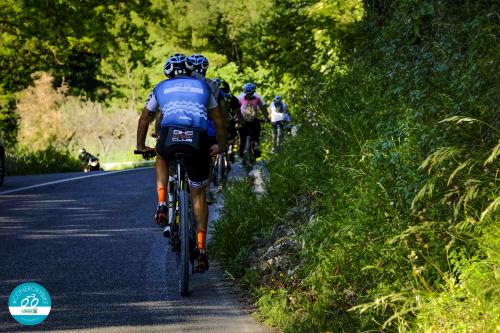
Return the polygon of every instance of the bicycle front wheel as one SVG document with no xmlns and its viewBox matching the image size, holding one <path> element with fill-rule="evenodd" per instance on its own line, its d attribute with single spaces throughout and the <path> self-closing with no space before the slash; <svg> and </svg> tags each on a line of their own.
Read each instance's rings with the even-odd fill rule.
<svg viewBox="0 0 500 333">
<path fill-rule="evenodd" d="M 218 171 L 218 163 L 219 161 L 218 156 L 215 160 L 215 162 L 211 169 L 212 173 L 212 178 L 211 180 L 214 186 L 218 186 L 218 176 L 219 178 Z"/>
<path fill-rule="evenodd" d="M 218 157 L 217 170 L 217 185 L 220 186 L 225 182 L 225 159 L 225 155 L 223 152 L 221 155 L 220 153 Z"/>
<path fill-rule="evenodd" d="M 283 136 L 282 130 L 282 126 L 280 125 L 278 125 L 277 131 L 276 148 L 275 148 L 277 152 L 280 151 L 282 142 L 282 134 Z"/>
<path fill-rule="evenodd" d="M 180 245 L 181 247 L 179 273 L 179 282 L 180 292 L 181 296 L 189 296 L 189 258 L 190 254 L 189 249 L 189 240 L 190 218 L 189 209 L 188 194 L 185 188 L 180 195 L 180 231 Z"/>
<path fill-rule="evenodd" d="M 244 151 L 242 164 L 247 167 L 251 166 L 252 162 L 253 164 L 251 153 L 252 155 L 251 149 L 252 151 L 251 144 L 250 135 L 248 135 L 246 139 L 245 147 Z"/>
</svg>

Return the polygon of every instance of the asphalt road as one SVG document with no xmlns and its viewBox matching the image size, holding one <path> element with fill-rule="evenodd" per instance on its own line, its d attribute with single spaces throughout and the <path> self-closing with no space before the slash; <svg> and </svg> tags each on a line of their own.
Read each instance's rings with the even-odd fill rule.
<svg viewBox="0 0 500 333">
<path fill-rule="evenodd" d="M 162 230 L 154 225 L 152 218 L 155 210 L 156 198 L 153 169 L 138 169 L 69 181 L 64 179 L 85 176 L 81 173 L 7 178 L 5 187 L 0 188 L 0 332 L 203 332 L 269 332 L 267 328 L 260 326 L 239 301 L 241 295 L 214 263 L 208 273 L 191 276 L 191 297 L 181 297 L 178 293 L 175 257 L 162 234 Z M 47 319 L 37 326 L 22 326 L 11 317 L 7 305 L 9 295 L 16 286 L 25 282 L 37 282 L 46 288 L 52 297 L 52 309 Z M 51 185 L 19 190 L 18 189 L 47 182 L 56 182 Z M 217 213 L 216 209 L 211 208 L 212 219 Z"/>
</svg>

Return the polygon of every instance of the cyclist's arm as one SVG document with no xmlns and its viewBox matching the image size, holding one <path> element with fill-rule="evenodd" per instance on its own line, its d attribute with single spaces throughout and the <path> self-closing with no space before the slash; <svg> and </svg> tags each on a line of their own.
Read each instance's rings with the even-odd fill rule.
<svg viewBox="0 0 500 333">
<path fill-rule="evenodd" d="M 208 116 L 212 119 L 216 130 L 216 134 L 220 150 L 224 151 L 227 147 L 227 140 L 226 123 L 226 119 L 220 110 L 220 106 L 216 106 L 208 109 Z"/>
<path fill-rule="evenodd" d="M 291 115 L 288 108 L 288 105 L 284 103 L 284 107 L 285 117 L 286 122 L 291 123 Z"/>
<path fill-rule="evenodd" d="M 237 120 L 240 125 L 245 123 L 244 119 L 241 112 L 241 107 L 237 108 L 239 109 L 235 109 L 235 113 L 237 118 Z"/>
<path fill-rule="evenodd" d="M 145 107 L 144 107 L 143 111 L 140 116 L 138 123 L 137 134 L 137 147 L 136 145 L 137 150 L 143 150 L 146 148 L 145 143 L 149 124 L 155 117 L 155 112 L 152 112 Z"/>
<path fill-rule="evenodd" d="M 156 98 L 155 94 L 155 90 L 153 90 L 148 97 L 145 106 L 141 115 L 138 122 L 137 135 L 137 140 L 136 149 L 141 151 L 148 147 L 145 146 L 145 142 L 149 124 L 155 117 L 156 113 L 159 108 L 159 104 Z"/>
<path fill-rule="evenodd" d="M 270 120 L 269 114 L 267 108 L 265 104 L 263 104 L 262 106 L 261 104 L 261 109 L 262 113 L 267 120 Z"/>
<path fill-rule="evenodd" d="M 161 123 L 163 119 L 163 114 L 161 112 L 157 112 L 155 118 L 155 133 L 158 138 L 160 130 L 161 126 Z"/>
<path fill-rule="evenodd" d="M 222 116 L 223 116 L 226 128 L 229 128 L 229 123 L 228 118 L 229 120 L 229 114 L 228 110 L 226 106 L 226 102 L 225 102 L 224 98 L 220 98 L 218 102 L 218 107 Z"/>
<path fill-rule="evenodd" d="M 270 120 L 269 114 L 265 103 L 263 99 L 259 96 L 258 98 L 259 98 L 260 109 L 262 113 L 267 120 Z"/>
<path fill-rule="evenodd" d="M 233 102 L 232 100 L 231 106 L 235 113 L 237 122 L 241 125 L 242 124 L 244 124 L 244 120 L 241 111 L 241 107 L 242 105 L 239 99 L 235 97 L 234 96 Z"/>
</svg>

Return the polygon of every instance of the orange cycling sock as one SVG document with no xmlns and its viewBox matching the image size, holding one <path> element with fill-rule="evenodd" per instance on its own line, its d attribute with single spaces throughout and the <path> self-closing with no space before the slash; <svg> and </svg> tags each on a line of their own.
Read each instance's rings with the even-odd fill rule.
<svg viewBox="0 0 500 333">
<path fill-rule="evenodd" d="M 197 237 L 198 241 L 198 249 L 201 250 L 205 250 L 206 248 L 206 230 L 198 229 Z"/>
<path fill-rule="evenodd" d="M 167 197 L 167 188 L 165 187 L 159 187 L 157 188 L 158 198 L 158 202 L 161 203 L 166 203 Z"/>
</svg>

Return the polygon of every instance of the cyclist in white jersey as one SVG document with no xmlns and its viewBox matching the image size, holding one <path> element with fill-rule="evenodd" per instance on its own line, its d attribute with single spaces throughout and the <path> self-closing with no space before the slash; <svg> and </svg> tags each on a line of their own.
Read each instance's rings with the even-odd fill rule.
<svg viewBox="0 0 500 333">
<path fill-rule="evenodd" d="M 283 101 L 281 96 L 277 95 L 271 103 L 269 108 L 271 113 L 271 122 L 273 130 L 273 151 L 276 146 L 277 140 L 277 132 L 278 126 L 282 126 L 282 129 L 287 131 L 290 129 L 291 119 L 288 108 L 288 105 Z"/>
</svg>

